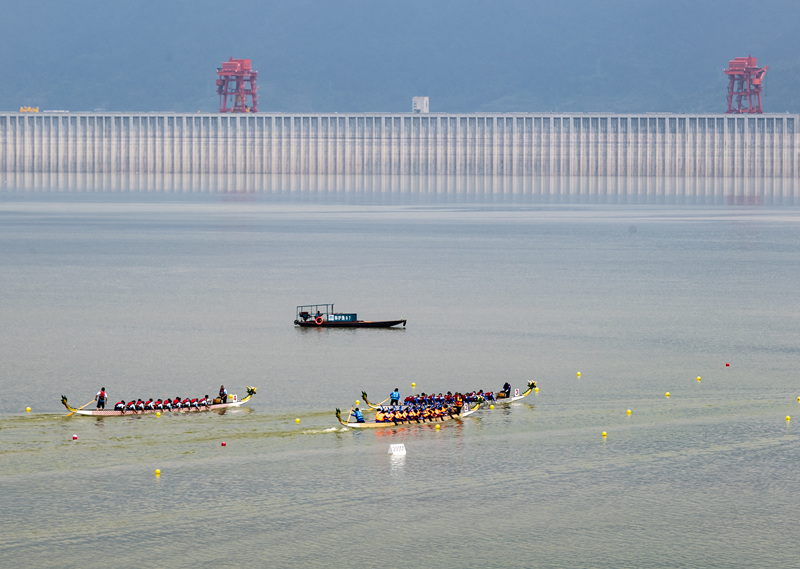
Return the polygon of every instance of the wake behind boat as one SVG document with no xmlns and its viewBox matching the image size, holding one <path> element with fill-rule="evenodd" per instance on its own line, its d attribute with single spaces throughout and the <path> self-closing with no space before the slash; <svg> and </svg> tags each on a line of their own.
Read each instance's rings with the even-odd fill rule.
<svg viewBox="0 0 800 569">
<path fill-rule="evenodd" d="M 400 325 L 406 326 L 406 319 L 374 321 L 370 320 L 360 320 L 356 313 L 335 313 L 333 304 L 317 304 L 296 306 L 296 317 L 293 324 L 301 327 L 338 328 L 388 328 Z"/>
<path fill-rule="evenodd" d="M 62 395 L 61 398 L 62 404 L 70 411 L 70 415 L 75 414 L 89 416 L 127 416 L 147 414 L 154 414 L 158 412 L 167 413 L 193 413 L 211 411 L 221 412 L 229 408 L 239 407 L 247 402 L 256 394 L 257 387 L 247 386 L 247 394 L 243 399 L 239 400 L 237 395 L 227 395 L 227 402 L 214 402 L 207 405 L 203 405 L 174 408 L 155 408 L 135 409 L 113 410 L 97 409 L 89 410 L 81 408 L 75 408 L 69 405 L 66 396 Z"/>
</svg>

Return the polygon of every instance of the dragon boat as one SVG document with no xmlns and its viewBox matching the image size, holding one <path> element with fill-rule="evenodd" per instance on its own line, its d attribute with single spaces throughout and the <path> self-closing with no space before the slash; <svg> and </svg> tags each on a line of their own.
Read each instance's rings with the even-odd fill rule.
<svg viewBox="0 0 800 569">
<path fill-rule="evenodd" d="M 527 384 L 527 388 L 525 392 L 520 393 L 518 388 L 514 390 L 514 394 L 508 397 L 505 397 L 502 391 L 495 393 L 496 400 L 491 403 L 498 404 L 506 404 L 518 401 L 528 396 L 536 387 L 536 381 L 529 381 Z M 384 405 L 386 405 L 386 401 L 378 403 L 374 403 L 369 400 L 366 391 L 361 391 L 361 397 L 370 410 L 375 410 Z"/>
<path fill-rule="evenodd" d="M 478 401 L 473 406 L 460 414 L 448 415 L 425 421 L 421 419 L 420 420 L 375 422 L 351 423 L 342 419 L 341 414 L 341 410 L 337 408 L 335 413 L 339 422 L 346 427 L 359 429 L 397 427 L 412 426 L 416 426 L 428 424 L 437 424 L 451 420 L 464 418 L 474 413 L 481 405 L 482 401 Z"/>
<path fill-rule="evenodd" d="M 399 325 L 406 326 L 407 319 L 373 321 L 358 319 L 357 313 L 344 313 L 334 312 L 334 304 L 317 304 L 296 306 L 296 317 L 293 324 L 300 327 L 333 328 L 391 328 Z"/>
<path fill-rule="evenodd" d="M 91 410 L 87 410 L 82 408 L 75 408 L 69 405 L 66 396 L 62 395 L 61 400 L 62 404 L 70 411 L 70 415 L 74 414 L 88 416 L 128 416 L 148 414 L 153 414 L 158 412 L 167 413 L 194 413 L 210 411 L 224 412 L 227 408 L 233 408 L 241 406 L 246 403 L 255 395 L 257 388 L 250 386 L 246 386 L 247 394 L 244 398 L 240 399 L 235 395 L 229 395 L 226 403 L 215 403 L 197 408 L 184 408 L 168 410 L 155 409 L 133 410 L 123 410 L 105 409 L 99 410 L 95 409 Z"/>
</svg>

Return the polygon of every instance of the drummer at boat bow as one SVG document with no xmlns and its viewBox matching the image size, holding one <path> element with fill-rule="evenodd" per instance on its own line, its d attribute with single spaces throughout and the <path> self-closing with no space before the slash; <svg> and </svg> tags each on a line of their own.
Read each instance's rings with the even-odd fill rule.
<svg viewBox="0 0 800 569">
<path fill-rule="evenodd" d="M 95 399 L 97 403 L 96 409 L 104 409 L 107 399 L 107 395 L 105 389 L 105 387 L 101 387 L 101 390 L 96 394 Z"/>
</svg>

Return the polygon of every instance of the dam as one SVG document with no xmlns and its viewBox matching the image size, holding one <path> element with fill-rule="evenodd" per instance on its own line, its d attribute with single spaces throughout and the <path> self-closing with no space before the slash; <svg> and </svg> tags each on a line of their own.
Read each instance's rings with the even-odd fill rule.
<svg viewBox="0 0 800 569">
<path fill-rule="evenodd" d="M 297 113 L 166 113 L 48 112 L 38 113 L 0 113 L 0 174 L 16 179 L 50 180 L 79 175 L 133 176 L 142 177 L 185 176 L 197 180 L 229 176 L 272 177 L 276 176 L 349 177 L 372 179 L 376 177 L 433 177 L 500 180 L 500 185 L 519 178 L 691 179 L 695 185 L 719 184 L 726 180 L 751 180 L 756 184 L 779 185 L 781 195 L 795 199 L 800 172 L 800 141 L 796 132 L 800 115 L 785 114 L 733 115 L 729 114 L 491 113 Z"/>
</svg>

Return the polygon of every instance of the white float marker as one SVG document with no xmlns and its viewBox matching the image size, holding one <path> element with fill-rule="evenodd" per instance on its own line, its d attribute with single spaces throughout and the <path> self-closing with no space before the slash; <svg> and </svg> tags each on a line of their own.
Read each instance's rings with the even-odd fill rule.
<svg viewBox="0 0 800 569">
<path fill-rule="evenodd" d="M 392 444 L 390 445 L 389 454 L 396 455 L 404 455 L 406 454 L 406 450 L 404 444 L 400 443 L 402 444 Z"/>
</svg>

